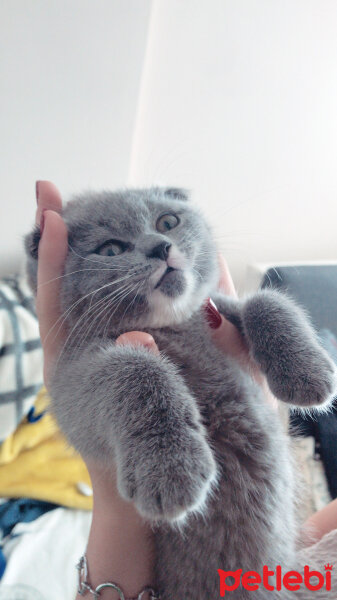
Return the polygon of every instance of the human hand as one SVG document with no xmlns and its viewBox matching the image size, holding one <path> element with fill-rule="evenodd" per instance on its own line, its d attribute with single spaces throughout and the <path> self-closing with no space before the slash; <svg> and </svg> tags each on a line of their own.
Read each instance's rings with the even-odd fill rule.
<svg viewBox="0 0 337 600">
<path fill-rule="evenodd" d="M 93 488 L 94 503 L 93 518 L 87 549 L 91 583 L 94 587 L 103 582 L 112 579 L 120 584 L 127 596 L 134 596 L 152 580 L 153 546 L 152 532 L 143 521 L 132 504 L 122 499 L 118 493 L 115 472 L 109 469 L 109 476 L 103 467 L 95 462 L 86 460 Z M 60 193 L 51 182 L 41 181 L 37 183 L 37 206 L 36 221 L 41 230 L 41 237 L 38 253 L 38 277 L 36 306 L 44 355 L 44 377 L 47 390 L 52 371 L 63 345 L 67 339 L 67 331 L 60 309 L 59 298 L 64 265 L 68 250 L 67 228 L 62 218 L 62 201 Z M 158 350 L 151 335 L 141 332 L 133 332 L 120 336 L 116 343 L 121 344 L 130 343 L 134 345 L 141 344 L 157 354 Z M 101 598 L 110 597 L 109 592 L 101 591 Z"/>
<path fill-rule="evenodd" d="M 237 328 L 220 314 L 212 300 L 208 299 L 205 309 L 206 314 L 210 327 L 210 333 L 215 344 L 226 354 L 232 357 L 239 362 L 242 368 L 250 374 L 263 390 L 266 401 L 276 410 L 278 409 L 278 402 L 269 389 L 266 379 L 261 372 L 258 366 L 254 361 L 249 353 L 249 350 Z M 228 296 L 237 297 L 235 287 L 227 264 L 223 256 L 219 253 L 218 257 L 220 269 L 219 290 L 223 292 Z"/>
</svg>

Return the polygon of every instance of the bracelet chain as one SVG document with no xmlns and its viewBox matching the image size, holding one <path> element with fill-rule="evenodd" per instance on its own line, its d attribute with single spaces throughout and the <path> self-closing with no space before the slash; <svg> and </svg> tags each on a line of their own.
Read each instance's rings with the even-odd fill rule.
<svg viewBox="0 0 337 600">
<path fill-rule="evenodd" d="M 118 593 L 118 600 L 145 600 L 145 594 L 148 594 L 149 600 L 160 600 L 160 596 L 149 586 L 147 586 L 140 591 L 137 597 L 127 599 L 121 588 L 116 583 L 107 582 L 100 584 L 94 589 L 93 589 L 88 580 L 88 565 L 85 553 L 80 559 L 76 567 L 78 571 L 78 595 L 84 596 L 88 592 L 94 596 L 94 600 L 99 600 L 100 594 L 101 591 L 106 588 L 110 588 L 114 590 Z"/>
</svg>

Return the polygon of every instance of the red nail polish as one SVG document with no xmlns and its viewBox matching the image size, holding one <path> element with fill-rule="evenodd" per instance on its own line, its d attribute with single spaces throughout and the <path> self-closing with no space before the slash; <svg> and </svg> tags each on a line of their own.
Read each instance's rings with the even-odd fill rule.
<svg viewBox="0 0 337 600">
<path fill-rule="evenodd" d="M 208 298 L 206 303 L 204 307 L 206 318 L 210 327 L 213 329 L 215 329 L 219 328 L 222 322 L 221 316 L 215 304 L 212 300 L 211 298 Z"/>
<path fill-rule="evenodd" d="M 35 187 L 36 197 L 36 201 L 38 201 L 39 197 L 39 183 L 41 182 L 37 181 L 36 180 Z"/>
</svg>

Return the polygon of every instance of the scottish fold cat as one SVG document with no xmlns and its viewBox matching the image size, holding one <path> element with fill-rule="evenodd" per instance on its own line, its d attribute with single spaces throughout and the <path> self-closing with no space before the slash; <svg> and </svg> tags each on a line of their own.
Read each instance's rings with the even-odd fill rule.
<svg viewBox="0 0 337 600">
<path fill-rule="evenodd" d="M 327 406 L 337 385 L 333 363 L 320 345 L 304 313 L 288 298 L 273 291 L 262 291 L 240 301 L 217 292 L 218 273 L 216 247 L 206 221 L 181 189 L 154 188 L 84 194 L 69 202 L 62 213 L 69 232 L 69 247 L 61 289 L 61 307 L 68 334 L 51 381 L 52 410 L 69 441 L 82 455 L 105 463 L 107 471 L 115 460 L 117 465 L 118 489 L 154 527 L 156 543 L 156 581 L 162 600 L 217 600 L 220 596 L 218 569 L 262 572 L 262 566 L 290 568 L 296 563 L 295 552 L 297 529 L 294 505 L 295 479 L 286 435 L 277 416 L 264 399 L 261 389 L 235 360 L 223 354 L 212 342 L 202 306 L 208 296 L 213 298 L 220 312 L 238 328 L 277 399 L 300 407 Z M 141 347 L 115 346 L 117 336 L 134 329 L 150 332 L 160 349 L 160 357 Z M 32 287 L 36 290 L 38 244 L 40 235 L 38 227 L 26 237 L 28 274 Z M 250 592 L 241 587 L 227 594 L 234 599 L 252 598 Z M 272 598 L 262 586 L 254 594 L 255 600 Z M 287 598 L 285 590 L 272 597 Z"/>
</svg>

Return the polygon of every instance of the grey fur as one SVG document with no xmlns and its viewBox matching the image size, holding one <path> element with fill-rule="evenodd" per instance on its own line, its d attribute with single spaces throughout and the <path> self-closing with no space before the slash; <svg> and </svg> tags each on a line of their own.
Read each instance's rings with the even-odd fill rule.
<svg viewBox="0 0 337 600">
<path fill-rule="evenodd" d="M 156 581 L 163 600 L 215 600 L 220 597 L 218 569 L 233 571 L 240 569 L 261 571 L 262 565 L 290 567 L 296 564 L 295 549 L 297 530 L 294 508 L 294 476 L 286 434 L 256 383 L 234 360 L 220 352 L 211 340 L 202 307 L 205 297 L 212 296 L 221 312 L 235 324 L 244 336 L 254 358 L 266 376 L 271 389 L 278 398 L 298 406 L 329 405 L 336 385 L 336 376 L 332 362 L 318 343 L 314 331 L 301 311 L 290 299 L 271 291 L 260 292 L 242 301 L 230 299 L 216 292 L 217 272 L 216 251 L 209 228 L 197 210 L 186 201 L 186 193 L 179 190 L 152 189 L 83 195 L 69 203 L 63 213 L 69 232 L 69 248 L 61 294 L 62 311 L 70 334 L 57 364 L 51 385 L 53 411 L 68 439 L 83 456 L 103 461 L 108 472 L 113 460 L 117 461 L 118 489 L 123 497 L 135 503 L 139 512 L 153 524 L 157 546 Z M 142 347 L 118 347 L 113 343 L 121 333 L 135 329 L 147 331 L 154 337 L 162 356 L 157 356 Z M 36 289 L 37 248 L 39 231 L 27 235 L 28 273 L 32 286 Z M 128 247 L 123 253 L 112 257 L 95 254 L 94 250 L 109 239 L 121 240 Z M 158 216 L 166 212 L 179 214 L 180 224 L 164 234 L 156 230 Z M 170 260 L 181 268 L 166 274 L 159 287 L 155 289 L 167 265 L 156 250 L 163 242 Z M 227 595 L 242 600 L 252 596 L 242 588 Z M 270 599 L 270 593 L 261 588 L 253 594 L 255 600 Z M 287 598 L 284 589 L 277 597 Z"/>
</svg>

